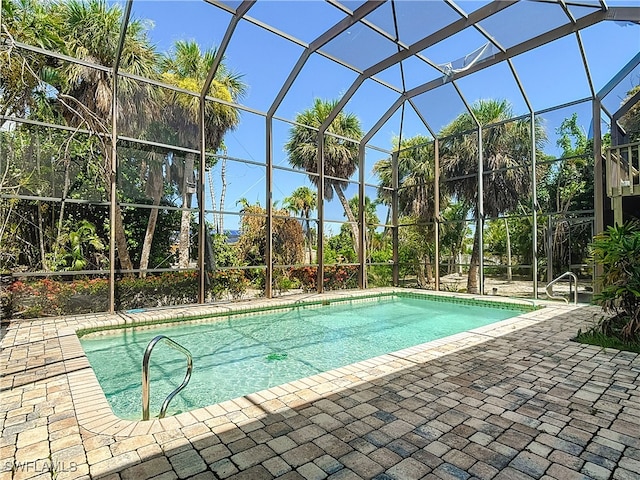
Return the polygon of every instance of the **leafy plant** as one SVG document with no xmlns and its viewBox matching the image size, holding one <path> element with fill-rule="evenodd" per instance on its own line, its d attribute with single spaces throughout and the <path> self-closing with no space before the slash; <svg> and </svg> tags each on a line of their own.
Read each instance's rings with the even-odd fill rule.
<svg viewBox="0 0 640 480">
<path fill-rule="evenodd" d="M 581 343 L 600 346 L 604 348 L 613 348 L 619 350 L 629 351 L 633 352 L 640 353 L 640 343 L 636 342 L 628 342 L 621 340 L 618 338 L 606 335 L 600 332 L 590 330 L 585 332 L 580 331 L 576 337 L 576 340 Z"/>
<path fill-rule="evenodd" d="M 95 251 L 94 256 L 98 256 L 99 252 L 105 251 L 105 245 L 97 234 L 95 225 L 88 221 L 83 219 L 79 223 L 76 230 L 66 230 L 59 240 L 63 247 L 61 253 L 66 263 L 65 270 L 77 271 L 86 269 L 90 265 L 89 250 Z"/>
<path fill-rule="evenodd" d="M 603 273 L 600 279 L 602 292 L 594 297 L 595 302 L 602 306 L 604 312 L 613 316 L 603 318 L 597 327 L 602 333 L 620 338 L 626 341 L 632 341 L 640 338 L 640 224 L 636 221 L 610 227 L 604 232 L 595 236 L 591 248 L 591 254 L 594 261 L 603 266 Z"/>
</svg>

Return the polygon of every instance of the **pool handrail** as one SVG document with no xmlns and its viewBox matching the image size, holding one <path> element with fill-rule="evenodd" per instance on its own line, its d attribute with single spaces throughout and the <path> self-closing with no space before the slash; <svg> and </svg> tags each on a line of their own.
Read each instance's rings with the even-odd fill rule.
<svg viewBox="0 0 640 480">
<path fill-rule="evenodd" d="M 553 292 L 550 292 L 550 288 L 557 282 L 565 277 L 570 277 L 570 285 L 569 283 L 570 294 L 571 296 L 571 279 L 575 283 L 575 290 L 573 291 L 574 297 L 573 303 L 577 305 L 578 291 L 578 279 L 576 275 L 571 271 L 567 271 L 556 278 L 547 284 L 545 288 L 546 295 L 551 299 L 559 299 L 563 301 L 568 304 L 569 300 L 563 296 L 557 296 L 553 295 Z"/>
<path fill-rule="evenodd" d="M 183 353 L 187 358 L 187 371 L 183 382 L 169 394 L 162 404 L 158 418 L 164 418 L 167 409 L 171 401 L 180 391 L 186 387 L 190 379 L 193 367 L 193 362 L 191 353 L 185 348 L 176 342 L 164 335 L 158 335 L 149 343 L 145 350 L 142 363 L 142 420 L 149 420 L 150 397 L 149 378 L 149 366 L 150 356 L 153 349 L 158 342 L 163 341 L 169 346 Z"/>
</svg>

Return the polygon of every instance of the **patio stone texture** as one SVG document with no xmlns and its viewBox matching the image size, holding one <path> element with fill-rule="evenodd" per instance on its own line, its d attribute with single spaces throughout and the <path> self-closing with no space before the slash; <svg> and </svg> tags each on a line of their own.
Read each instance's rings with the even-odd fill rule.
<svg viewBox="0 0 640 480">
<path fill-rule="evenodd" d="M 43 479 L 251 479 L 399 479 L 542 479 L 640 479 L 640 356 L 632 353 L 579 344 L 571 340 L 579 329 L 589 327 L 601 315 L 599 307 L 550 305 L 499 324 L 355 364 L 250 395 L 163 419 L 144 422 L 118 419 L 111 412 L 74 332 L 77 328 L 135 322 L 133 315 L 105 315 L 14 321 L 2 325 L 0 364 L 0 480 Z M 192 307 L 170 311 L 184 318 L 206 312 L 208 307 Z M 160 310 L 139 314 L 146 319 L 169 314 Z"/>
</svg>

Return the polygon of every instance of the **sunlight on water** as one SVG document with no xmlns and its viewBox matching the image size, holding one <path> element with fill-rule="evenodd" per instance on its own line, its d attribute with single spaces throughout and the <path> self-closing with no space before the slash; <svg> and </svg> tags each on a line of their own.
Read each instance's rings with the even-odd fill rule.
<svg viewBox="0 0 640 480">
<path fill-rule="evenodd" d="M 81 343 L 115 413 L 122 418 L 139 418 L 141 414 L 141 362 L 146 345 L 157 335 L 164 334 L 188 349 L 193 355 L 194 368 L 190 383 L 171 403 L 168 415 L 216 403 L 366 359 L 465 331 L 518 315 L 523 311 L 462 304 L 401 297 L 382 297 L 363 302 L 339 302 L 324 306 L 305 306 L 256 315 L 219 317 L 206 324 L 177 325 L 143 329 L 124 329 L 115 333 L 92 334 L 81 338 Z M 163 400 L 183 380 L 186 369 L 186 357 L 160 342 L 154 349 L 151 359 L 151 415 L 157 415 Z"/>
</svg>

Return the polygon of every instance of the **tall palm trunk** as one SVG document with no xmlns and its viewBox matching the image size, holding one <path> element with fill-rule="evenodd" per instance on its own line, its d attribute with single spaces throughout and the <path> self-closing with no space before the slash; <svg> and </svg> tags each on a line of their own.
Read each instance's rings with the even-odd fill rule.
<svg viewBox="0 0 640 480">
<path fill-rule="evenodd" d="M 215 188 L 213 180 L 213 170 L 211 167 L 207 172 L 207 180 L 208 180 L 210 196 L 212 208 L 215 210 L 216 203 Z M 219 219 L 218 215 L 214 213 L 213 218 L 214 225 L 213 226 L 215 233 L 219 234 L 221 233 L 219 223 Z"/>
<path fill-rule="evenodd" d="M 115 237 L 117 250 L 121 268 L 124 270 L 133 270 L 133 265 L 129 255 L 127 240 L 125 235 L 122 212 L 119 204 L 116 200 L 115 209 Z"/>
<path fill-rule="evenodd" d="M 434 279 L 433 268 L 430 256 L 431 255 L 427 254 L 425 255 L 425 259 L 426 279 L 428 284 L 432 283 Z"/>
<path fill-rule="evenodd" d="M 334 184 L 333 187 L 345 211 L 345 215 L 346 215 L 351 227 L 354 241 L 354 249 L 357 257 L 359 253 L 359 246 L 360 242 L 359 235 L 359 230 L 358 226 L 357 221 L 350 207 L 343 190 L 341 186 L 337 184 Z"/>
<path fill-rule="evenodd" d="M 140 278 L 144 278 L 147 272 L 152 245 L 158 218 L 158 209 L 162 196 L 163 190 L 162 163 L 156 161 L 157 159 L 153 158 L 149 166 L 149 175 L 147 180 L 148 184 L 148 191 L 151 195 L 153 200 L 153 207 L 150 211 L 141 254 L 140 265 Z"/>
<path fill-rule="evenodd" d="M 225 201 L 227 185 L 226 178 L 226 158 L 223 157 L 221 161 L 221 184 L 220 205 L 218 217 L 218 226 L 219 230 L 218 233 L 223 234 L 224 232 L 224 214 L 222 213 L 224 210 Z"/>
<path fill-rule="evenodd" d="M 310 210 L 307 208 L 305 208 L 303 213 L 305 220 L 305 233 L 307 245 L 308 249 L 309 259 L 308 263 L 313 263 L 312 252 L 312 239 L 310 227 Z"/>
<path fill-rule="evenodd" d="M 476 223 L 476 227 L 474 237 L 474 241 L 470 263 L 468 279 L 467 286 L 467 293 L 477 294 L 478 292 L 479 259 L 480 253 L 480 244 L 479 246 L 480 233 Z"/>
<path fill-rule="evenodd" d="M 191 212 L 187 209 L 190 209 L 194 185 L 193 173 L 194 169 L 194 154 L 189 153 L 185 155 L 185 164 L 182 181 L 182 207 L 181 224 L 179 238 L 179 268 L 188 268 L 190 257 L 190 234 Z"/>
<path fill-rule="evenodd" d="M 129 254 L 129 250 L 126 236 L 124 226 L 122 211 L 118 202 L 117 195 L 116 198 L 111 198 L 111 170 L 111 146 L 110 142 L 105 140 L 101 145 L 104 157 L 107 161 L 104 162 L 102 172 L 104 184 L 106 186 L 107 198 L 109 202 L 114 202 L 115 206 L 115 233 L 114 231 L 116 247 L 121 270 L 133 270 L 133 265 Z M 132 274 L 125 274 L 129 276 Z"/>
<path fill-rule="evenodd" d="M 507 261 L 507 279 L 510 283 L 512 280 L 512 267 L 511 265 L 512 261 L 511 248 L 510 233 L 508 224 L 508 220 L 506 218 L 504 219 L 505 225 L 506 239 Z"/>
<path fill-rule="evenodd" d="M 418 270 L 416 273 L 418 286 L 421 288 L 426 288 L 432 283 L 433 279 L 433 269 L 430 257 L 427 253 L 426 255 L 419 257 L 418 266 Z"/>
</svg>

